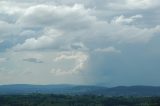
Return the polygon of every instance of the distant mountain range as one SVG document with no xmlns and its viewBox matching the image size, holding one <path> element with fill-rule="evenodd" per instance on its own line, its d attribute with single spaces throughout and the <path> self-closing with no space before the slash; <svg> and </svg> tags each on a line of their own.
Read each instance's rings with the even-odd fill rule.
<svg viewBox="0 0 160 106">
<path fill-rule="evenodd" d="M 34 93 L 51 94 L 62 94 L 79 95 L 85 95 L 83 94 L 90 95 L 97 95 L 114 96 L 160 96 L 160 87 L 150 86 L 121 86 L 109 88 L 105 87 L 95 86 L 91 86 L 73 85 L 32 85 L 20 84 L 16 84 L 14 85 L 0 85 L 0 95 L 17 94 L 27 94 Z"/>
</svg>

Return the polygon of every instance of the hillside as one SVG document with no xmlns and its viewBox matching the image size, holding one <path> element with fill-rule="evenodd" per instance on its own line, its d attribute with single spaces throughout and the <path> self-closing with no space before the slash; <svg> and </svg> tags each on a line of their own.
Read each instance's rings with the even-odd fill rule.
<svg viewBox="0 0 160 106">
<path fill-rule="evenodd" d="M 12 94 L 29 94 L 33 93 L 50 94 L 62 94 L 79 95 L 84 95 L 82 94 L 91 95 L 97 95 L 114 96 L 160 96 L 160 87 L 150 86 L 121 86 L 109 88 L 105 87 L 95 86 L 91 86 L 73 85 L 32 85 L 19 84 L 15 85 L 1 85 L 0 88 L 0 93 L 1 95 Z"/>
</svg>

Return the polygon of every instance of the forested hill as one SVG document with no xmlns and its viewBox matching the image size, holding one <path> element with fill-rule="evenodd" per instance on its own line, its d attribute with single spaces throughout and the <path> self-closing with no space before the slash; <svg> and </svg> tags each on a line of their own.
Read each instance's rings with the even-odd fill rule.
<svg viewBox="0 0 160 106">
<path fill-rule="evenodd" d="M 87 95 L 97 95 L 114 96 L 160 96 L 160 87 L 148 86 L 121 86 L 109 88 L 105 87 L 95 86 L 89 86 L 65 85 L 32 85 L 18 84 L 16 85 L 0 85 L 0 93 L 1 95 L 12 94 L 29 94 L 33 93 L 50 94 L 63 94 L 78 95 L 82 95 L 86 94 Z"/>
</svg>

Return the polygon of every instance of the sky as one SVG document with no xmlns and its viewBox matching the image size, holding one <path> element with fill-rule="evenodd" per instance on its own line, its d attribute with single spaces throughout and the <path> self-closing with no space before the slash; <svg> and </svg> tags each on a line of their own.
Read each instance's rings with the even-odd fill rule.
<svg viewBox="0 0 160 106">
<path fill-rule="evenodd" d="M 0 0 L 0 84 L 75 84 L 86 85 L 113 86 L 126 85 L 124 86 L 139 85 L 147 85 L 160 86 L 160 17 L 160 0 Z"/>
</svg>

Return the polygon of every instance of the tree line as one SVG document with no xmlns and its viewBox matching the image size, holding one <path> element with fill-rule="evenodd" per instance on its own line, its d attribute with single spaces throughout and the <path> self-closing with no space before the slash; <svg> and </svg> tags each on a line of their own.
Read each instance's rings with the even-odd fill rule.
<svg viewBox="0 0 160 106">
<path fill-rule="evenodd" d="M 117 97 L 108 97 L 104 96 L 88 95 L 63 95 L 45 94 L 29 94 L 27 95 L 0 95 L 0 106 L 160 106 L 160 97 L 121 97 L 123 96 Z"/>
</svg>

